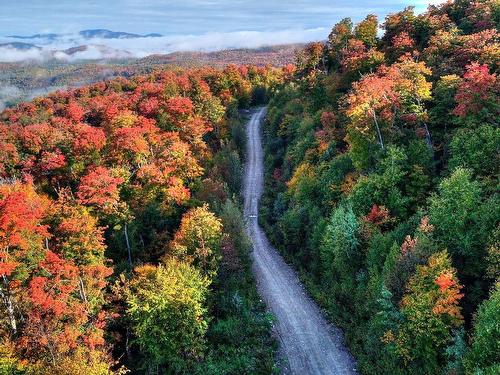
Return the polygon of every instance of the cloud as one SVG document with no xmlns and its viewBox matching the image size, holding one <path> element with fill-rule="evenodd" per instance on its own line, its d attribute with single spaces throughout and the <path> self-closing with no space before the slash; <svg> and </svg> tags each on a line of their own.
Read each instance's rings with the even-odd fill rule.
<svg viewBox="0 0 500 375">
<path fill-rule="evenodd" d="M 152 38 L 148 37 L 131 39 L 97 39 L 85 40 L 77 34 L 67 34 L 55 40 L 43 39 L 30 40 L 30 42 L 40 47 L 23 50 L 19 50 L 9 47 L 0 47 L 0 62 L 17 62 L 30 60 L 43 61 L 53 58 L 58 60 L 72 62 L 78 60 L 97 60 L 135 57 L 140 58 L 154 54 L 165 54 L 182 51 L 197 51 L 208 52 L 226 49 L 247 48 L 255 48 L 277 44 L 300 43 L 325 39 L 328 34 L 329 30 L 325 28 L 314 28 L 312 29 L 293 29 L 278 31 L 245 31 L 223 32 L 212 32 L 199 35 L 175 35 Z M 82 45 L 86 45 L 86 48 L 74 48 Z M 12 42 L 12 39 L 4 41 Z M 72 52 L 67 50 L 73 48 Z"/>
<path fill-rule="evenodd" d="M 51 10 L 47 15 L 47 2 L 43 0 L 29 0 L 21 7 L 0 0 L 0 13 L 15 14 L 33 19 L 33 27 L 39 26 L 34 20 L 48 22 L 45 16 L 59 17 L 59 21 L 50 24 L 57 24 L 59 28 L 45 31 L 57 32 L 73 29 L 72 16 L 86 23 L 85 27 L 99 25 L 116 30 L 145 34 L 144 30 L 161 32 L 168 36 L 157 38 L 118 39 L 99 39 L 85 40 L 78 33 L 70 32 L 55 40 L 40 38 L 28 41 L 42 48 L 21 50 L 0 46 L 0 62 L 43 61 L 51 59 L 70 62 L 81 60 L 101 60 L 132 57 L 139 58 L 154 54 L 166 54 L 179 51 L 212 51 L 237 48 L 254 48 L 276 44 L 297 43 L 325 39 L 332 25 L 346 15 L 358 21 L 368 13 L 377 13 L 381 22 L 387 13 L 401 10 L 404 6 L 416 5 L 416 12 L 422 12 L 431 4 L 439 4 L 446 0 L 407 0 L 399 2 L 392 0 L 381 0 L 374 3 L 362 0 L 357 3 L 345 0 L 295 0 L 287 2 L 236 0 L 187 0 L 181 3 L 166 5 L 163 0 L 126 0 L 120 8 L 112 3 L 120 0 L 109 0 L 109 5 L 102 5 L 92 2 L 84 2 L 78 5 L 78 12 L 74 11 L 75 5 L 73 0 L 63 0 L 50 4 Z M 73 50 L 70 54 L 63 51 L 86 44 L 86 49 Z M 14 39 L 3 39 L 0 43 L 18 41 Z M 16 18 L 9 17 L 6 28 Z M 24 21 L 23 28 L 29 27 Z M 37 18 L 40 12 L 44 17 Z M 38 27 L 39 32 L 45 28 Z"/>
<path fill-rule="evenodd" d="M 244 48 L 255 48 L 271 45 L 293 43 L 300 43 L 324 39 L 328 34 L 328 30 L 324 28 L 314 28 L 316 29 L 298 30 L 289 30 L 265 32 L 259 31 L 216 32 L 199 35 L 171 36 L 159 38 L 145 38 L 135 39 L 130 42 L 125 40 L 113 40 L 112 45 L 116 49 L 128 48 L 138 54 L 146 55 L 152 52 L 157 53 L 167 53 L 179 51 L 199 51 L 208 52 L 225 49 Z"/>
<path fill-rule="evenodd" d="M 0 86 L 0 97 L 15 97 L 21 95 L 21 90 L 17 87 L 13 85 L 8 85 L 4 86 Z"/>
<path fill-rule="evenodd" d="M 23 50 L 19 50 L 14 48 L 1 46 L 0 49 L 0 62 L 7 62 L 7 63 L 23 61 L 28 60 L 42 60 L 51 56 L 48 54 L 44 51 L 35 48 Z"/>
<path fill-rule="evenodd" d="M 0 111 L 1 111 L 6 108 L 10 101 L 15 100 L 21 97 L 23 93 L 22 92 L 18 87 L 11 85 L 4 85 L 0 84 Z"/>
<path fill-rule="evenodd" d="M 0 82 L 0 112 L 6 108 L 15 104 L 22 101 L 29 101 L 37 97 L 45 96 L 51 92 L 59 90 L 64 90 L 68 88 L 68 86 L 62 85 L 57 85 L 42 87 L 34 88 L 30 90 L 24 90 L 16 86 L 3 83 Z M 106 74 L 103 72 L 99 76 L 105 79 Z"/>
</svg>

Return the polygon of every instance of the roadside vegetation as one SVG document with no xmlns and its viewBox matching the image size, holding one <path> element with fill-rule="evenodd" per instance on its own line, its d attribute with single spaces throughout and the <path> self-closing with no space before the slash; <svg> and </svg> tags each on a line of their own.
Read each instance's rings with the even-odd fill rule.
<svg viewBox="0 0 500 375">
<path fill-rule="evenodd" d="M 333 321 L 344 329 L 349 346 L 358 361 L 358 369 L 365 374 L 497 374 L 500 370 L 498 358 L 500 333 L 499 306 L 499 244 L 500 196 L 498 191 L 500 138 L 499 32 L 499 10 L 498 1 L 451 1 L 417 16 L 410 7 L 383 20 L 384 35 L 377 37 L 378 19 L 372 14 L 356 25 L 348 18 L 334 25 L 326 43 L 311 43 L 297 57 L 295 80 L 282 85 L 270 102 L 267 122 L 264 128 L 266 155 L 266 191 L 261 203 L 261 221 L 273 243 L 298 270 L 309 290 Z"/>
<path fill-rule="evenodd" d="M 275 344 L 270 334 L 271 320 L 257 294 L 249 265 L 250 242 L 245 233 L 240 207 L 242 152 L 245 140 L 239 110 L 266 99 L 277 85 L 290 77 L 290 69 L 264 68 L 231 65 L 222 70 L 208 68 L 160 71 L 148 75 L 114 79 L 69 91 L 60 91 L 4 111 L 0 116 L 0 374 L 104 374 L 132 372 L 150 374 L 268 374 L 273 372 Z"/>
</svg>

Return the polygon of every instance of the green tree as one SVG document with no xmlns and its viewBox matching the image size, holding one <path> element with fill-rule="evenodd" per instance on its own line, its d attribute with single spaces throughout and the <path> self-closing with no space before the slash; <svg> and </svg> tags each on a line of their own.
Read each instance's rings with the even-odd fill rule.
<svg viewBox="0 0 500 375">
<path fill-rule="evenodd" d="M 341 205 L 335 209 L 330 218 L 324 234 L 320 251 L 323 268 L 326 277 L 331 280 L 341 275 L 347 276 L 352 275 L 355 267 L 357 255 L 356 252 L 359 244 L 358 235 L 359 225 L 356 217 L 350 205 Z"/>
<path fill-rule="evenodd" d="M 499 151 L 500 139 L 500 128 L 484 124 L 476 129 L 459 129 L 454 136 L 450 144 L 450 153 L 449 168 L 452 170 L 458 167 L 470 168 L 475 175 L 486 177 L 489 176 L 498 176 L 500 163 L 500 155 Z"/>
<path fill-rule="evenodd" d="M 464 308 L 467 315 L 473 313 L 478 303 L 486 297 L 490 282 L 486 273 L 489 265 L 487 259 L 488 243 L 493 230 L 497 227 L 500 207 L 499 202 L 500 196 L 496 193 L 484 199 L 480 183 L 472 180 L 470 171 L 460 167 L 456 169 L 450 177 L 442 181 L 438 188 L 438 194 L 433 195 L 430 199 L 429 215 L 430 221 L 435 227 L 434 237 L 439 245 L 448 249 L 453 258 L 454 264 L 459 270 L 462 277 L 467 278 Z"/>
<path fill-rule="evenodd" d="M 491 294 L 490 298 L 482 303 L 479 308 L 474 322 L 472 346 L 465 360 L 465 365 L 468 373 L 476 375 L 489 375 L 498 374 L 500 370 L 500 363 L 498 355 L 500 352 L 500 319 L 499 315 L 500 307 L 500 282 L 497 282 Z"/>
<path fill-rule="evenodd" d="M 185 260 L 202 270 L 208 276 L 213 277 L 217 272 L 222 238 L 223 234 L 221 221 L 208 209 L 208 205 L 192 209 L 182 216 L 181 224 L 170 245 L 171 253 L 175 256 Z"/>
<path fill-rule="evenodd" d="M 354 31 L 356 38 L 362 41 L 366 45 L 370 47 L 375 46 L 377 40 L 378 20 L 377 15 L 369 14 L 364 20 L 357 24 Z"/>
<path fill-rule="evenodd" d="M 205 345 L 204 336 L 208 326 L 207 311 L 204 303 L 208 293 L 209 280 L 196 269 L 184 262 L 169 258 L 164 265 L 155 266 L 147 265 L 136 267 L 134 276 L 126 286 L 125 292 L 127 309 L 126 314 L 135 337 L 135 341 L 144 356 L 144 367 L 155 371 L 161 368 L 166 368 L 168 373 L 175 373 L 184 372 L 203 356 Z"/>
<path fill-rule="evenodd" d="M 438 188 L 439 193 L 431 197 L 429 211 L 430 222 L 435 226 L 435 230 L 436 238 L 441 241 L 442 245 L 447 247 L 452 255 L 472 256 L 477 245 L 477 234 L 474 229 L 477 222 L 475 215 L 481 202 L 481 189 L 479 183 L 471 180 L 471 176 L 470 171 L 462 168 L 457 168 L 449 178 L 443 180 Z"/>
<path fill-rule="evenodd" d="M 409 198 L 403 194 L 403 184 L 408 182 L 405 178 L 407 174 L 405 170 L 407 162 L 407 156 L 402 148 L 392 146 L 388 148 L 386 157 L 379 163 L 379 172 L 370 174 L 359 179 L 354 187 L 348 199 L 352 204 L 355 213 L 359 215 L 367 213 L 373 204 L 382 205 L 388 208 L 392 215 L 396 215 L 401 218 L 405 216 L 408 210 Z"/>
<path fill-rule="evenodd" d="M 459 302 L 463 295 L 460 292 L 461 287 L 455 274 L 456 272 L 446 251 L 442 251 L 430 257 L 427 265 L 418 266 L 415 275 L 408 281 L 408 292 L 401 301 L 401 311 L 404 317 L 404 322 L 396 338 L 397 350 L 406 363 L 415 369 L 419 368 L 422 374 L 433 374 L 437 373 L 444 360 L 444 351 L 452 339 L 452 329 L 461 326 L 463 322 Z"/>
</svg>

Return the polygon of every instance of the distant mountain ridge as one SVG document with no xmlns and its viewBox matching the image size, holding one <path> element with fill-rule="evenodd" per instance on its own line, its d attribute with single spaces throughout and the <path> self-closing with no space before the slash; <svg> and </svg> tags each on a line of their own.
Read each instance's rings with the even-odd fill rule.
<svg viewBox="0 0 500 375">
<path fill-rule="evenodd" d="M 25 101 L 64 88 L 72 88 L 119 76 L 128 77 L 139 74 L 146 74 L 159 68 L 174 67 L 181 67 L 190 68 L 204 66 L 223 68 L 230 64 L 248 64 L 262 67 L 268 65 L 278 67 L 293 63 L 297 51 L 303 48 L 304 44 L 289 44 L 249 49 L 224 50 L 206 53 L 202 52 L 177 52 L 166 54 L 157 54 L 138 59 L 130 58 L 125 52 L 120 51 L 122 59 L 78 60 L 74 62 L 54 59 L 41 61 L 33 60 L 27 60 L 22 64 L 14 62 L 0 62 L 0 111 L 21 101 Z M 84 45 L 70 48 L 60 51 L 70 56 L 88 51 L 88 46 Z M 107 51 L 105 46 L 93 45 L 92 49 L 101 48 L 101 53 L 111 55 L 113 50 Z"/>
<path fill-rule="evenodd" d="M 32 43 L 16 42 L 10 42 L 6 43 L 0 43 L 0 47 L 16 49 L 17 50 L 24 51 L 32 49 L 36 49 L 40 50 L 41 48 Z"/>
<path fill-rule="evenodd" d="M 162 37 L 163 35 L 156 33 L 145 34 L 145 35 L 123 32 L 118 32 L 112 31 L 105 29 L 91 29 L 87 30 L 79 31 L 79 35 L 87 39 L 97 38 L 108 39 L 126 39 L 139 38 L 158 37 Z"/>
<path fill-rule="evenodd" d="M 87 29 L 87 30 L 78 31 L 78 35 L 86 39 L 92 39 L 96 38 L 105 39 L 129 39 L 142 38 L 157 37 L 161 37 L 164 35 L 157 33 L 151 33 L 143 35 L 139 34 L 125 32 L 119 31 L 113 31 L 106 29 Z M 8 35 L 7 37 L 9 38 L 26 40 L 35 39 L 40 39 L 55 40 L 72 34 L 63 34 L 49 33 L 47 34 L 35 34 L 30 36 L 14 35 Z"/>
<path fill-rule="evenodd" d="M 100 60 L 101 59 L 119 59 L 134 58 L 133 54 L 128 51 L 115 49 L 111 47 L 105 45 L 97 44 L 93 44 L 89 45 L 81 45 L 73 47 L 60 51 L 55 52 L 62 52 L 69 56 L 73 56 L 76 54 L 86 52 L 91 50 L 98 51 L 101 56 Z"/>
<path fill-rule="evenodd" d="M 26 61 L 40 59 L 44 61 L 57 60 L 64 60 L 69 58 L 73 58 L 85 60 L 109 60 L 130 59 L 134 58 L 134 54 L 124 49 L 118 49 L 99 43 L 91 43 L 78 45 L 64 49 L 45 49 L 33 43 L 17 42 L 8 42 L 6 43 L 0 43 L 0 53 L 7 51 L 15 51 L 19 53 L 26 52 L 37 52 L 40 54 L 35 57 L 28 55 Z"/>
<path fill-rule="evenodd" d="M 59 34 L 50 33 L 48 34 L 36 34 L 29 36 L 14 35 L 10 35 L 6 36 L 9 38 L 18 39 L 47 39 L 52 40 L 56 39 L 61 35 Z"/>
<path fill-rule="evenodd" d="M 143 35 L 119 31 L 112 31 L 105 29 L 90 29 L 71 34 L 37 34 L 29 36 L 12 35 L 0 41 L 0 62 L 7 63 L 15 62 L 34 63 L 70 63 L 80 61 L 112 61 L 142 59 L 155 63 L 171 64 L 175 62 L 180 62 L 184 65 L 186 61 L 193 62 L 198 59 L 210 65 L 214 61 L 227 61 L 228 51 L 231 51 L 229 61 L 245 62 L 244 56 L 249 57 L 254 65 L 261 65 L 259 57 L 264 57 L 264 61 L 269 61 L 268 58 L 273 55 L 277 60 L 293 61 L 293 55 L 290 60 L 290 52 L 293 48 L 287 46 L 281 51 L 277 51 L 277 46 L 258 46 L 247 50 L 237 47 L 238 43 L 229 43 L 223 48 L 216 48 L 212 51 L 204 51 L 198 50 L 203 43 L 193 43 L 193 50 L 184 50 L 186 44 L 192 43 L 193 37 L 187 37 L 185 42 L 153 33 Z M 202 40 L 208 37 L 201 35 Z M 217 39 L 215 45 L 220 44 Z"/>
<path fill-rule="evenodd" d="M 0 40 L 0 61 L 9 61 L 9 59 L 2 60 L 2 52 L 4 58 L 10 54 L 14 53 L 14 56 L 19 56 L 19 54 L 26 53 L 26 60 L 63 60 L 68 59 L 99 60 L 103 59 L 108 60 L 134 58 L 134 54 L 123 48 L 115 48 L 108 46 L 104 40 L 116 40 L 123 39 L 156 38 L 162 37 L 162 35 L 157 33 L 151 33 L 142 35 L 138 34 L 119 31 L 113 31 L 106 29 L 87 29 L 71 34 L 41 33 L 27 36 L 19 35 L 9 35 L 4 40 Z"/>
</svg>

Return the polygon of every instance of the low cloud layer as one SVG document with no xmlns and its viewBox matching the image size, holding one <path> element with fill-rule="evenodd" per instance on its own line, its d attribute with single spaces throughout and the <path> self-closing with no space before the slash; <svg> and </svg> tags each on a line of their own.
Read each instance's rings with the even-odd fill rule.
<svg viewBox="0 0 500 375">
<path fill-rule="evenodd" d="M 208 52 L 226 49 L 243 48 L 255 48 L 272 45 L 292 43 L 300 43 L 325 39 L 328 34 L 329 30 L 325 28 L 314 28 L 277 31 L 253 31 L 215 32 L 198 35 L 176 35 L 160 37 L 150 37 L 130 39 L 101 39 L 95 38 L 90 40 L 81 38 L 78 34 L 68 34 L 55 40 L 41 38 L 27 40 L 32 44 L 41 48 L 33 48 L 20 50 L 10 46 L 0 46 L 0 62 L 17 62 L 31 60 L 43 61 L 51 59 L 72 62 L 78 60 L 97 60 L 119 58 L 140 58 L 154 54 L 164 54 L 181 51 L 197 51 Z M 1 43 L 10 43 L 18 40 L 6 37 Z M 83 45 L 87 48 L 75 48 Z"/>
<path fill-rule="evenodd" d="M 4 85 L 0 84 L 0 111 L 2 111 L 8 105 L 10 101 L 15 100 L 21 97 L 23 93 L 20 89 L 15 86 L 11 85 Z"/>
<path fill-rule="evenodd" d="M 354 2 L 347 0 L 295 0 L 286 2 L 257 0 L 187 0 L 180 2 L 166 2 L 162 0 L 109 0 L 105 2 L 65 0 L 50 2 L 43 0 L 24 0 L 20 2 L 0 1 L 0 35 L 26 35 L 42 33 L 63 34 L 56 38 L 21 39 L 0 37 L 0 62 L 43 61 L 53 59 L 70 62 L 81 60 L 102 60 L 118 58 L 139 58 L 154 54 L 165 54 L 180 51 L 212 51 L 237 48 L 255 48 L 269 45 L 304 42 L 325 39 L 332 25 L 345 17 L 350 17 L 357 23 L 369 13 L 376 14 L 381 22 L 388 13 L 399 11 L 409 5 L 416 5 L 415 12 L 423 12 L 428 5 L 441 3 L 445 0 L 407 0 L 403 1 L 381 0 L 376 2 L 365 0 Z M 155 32 L 166 36 L 156 38 L 150 37 L 130 39 L 84 39 L 76 30 L 101 28 L 139 34 Z M 18 45 L 10 47 L 1 43 L 31 43 L 40 48 Z"/>
<path fill-rule="evenodd" d="M 44 96 L 52 92 L 59 90 L 63 90 L 69 87 L 60 85 L 35 88 L 28 90 L 23 90 L 23 89 L 13 85 L 2 83 L 0 81 L 0 112 L 6 108 L 16 104 L 22 101 L 28 101 L 40 96 Z"/>
<path fill-rule="evenodd" d="M 398 11 L 409 5 L 416 5 L 416 11 L 423 11 L 428 4 L 442 2 L 433 0 L 356 0 L 294 0 L 280 1 L 258 0 L 190 0 L 176 1 L 154 0 L 108 0 L 104 1 L 52 0 L 24 0 L 20 1 L 0 0 L 0 35 L 23 35 L 44 32 L 59 33 L 101 28 L 143 34 L 153 32 L 169 35 L 179 34 L 183 35 L 192 34 L 199 35 L 215 31 L 224 33 L 242 30 L 264 31 L 268 30 L 309 29 L 317 27 L 329 27 L 344 17 L 350 17 L 355 21 L 359 21 L 369 13 L 377 14 L 381 20 L 389 13 Z"/>
</svg>

